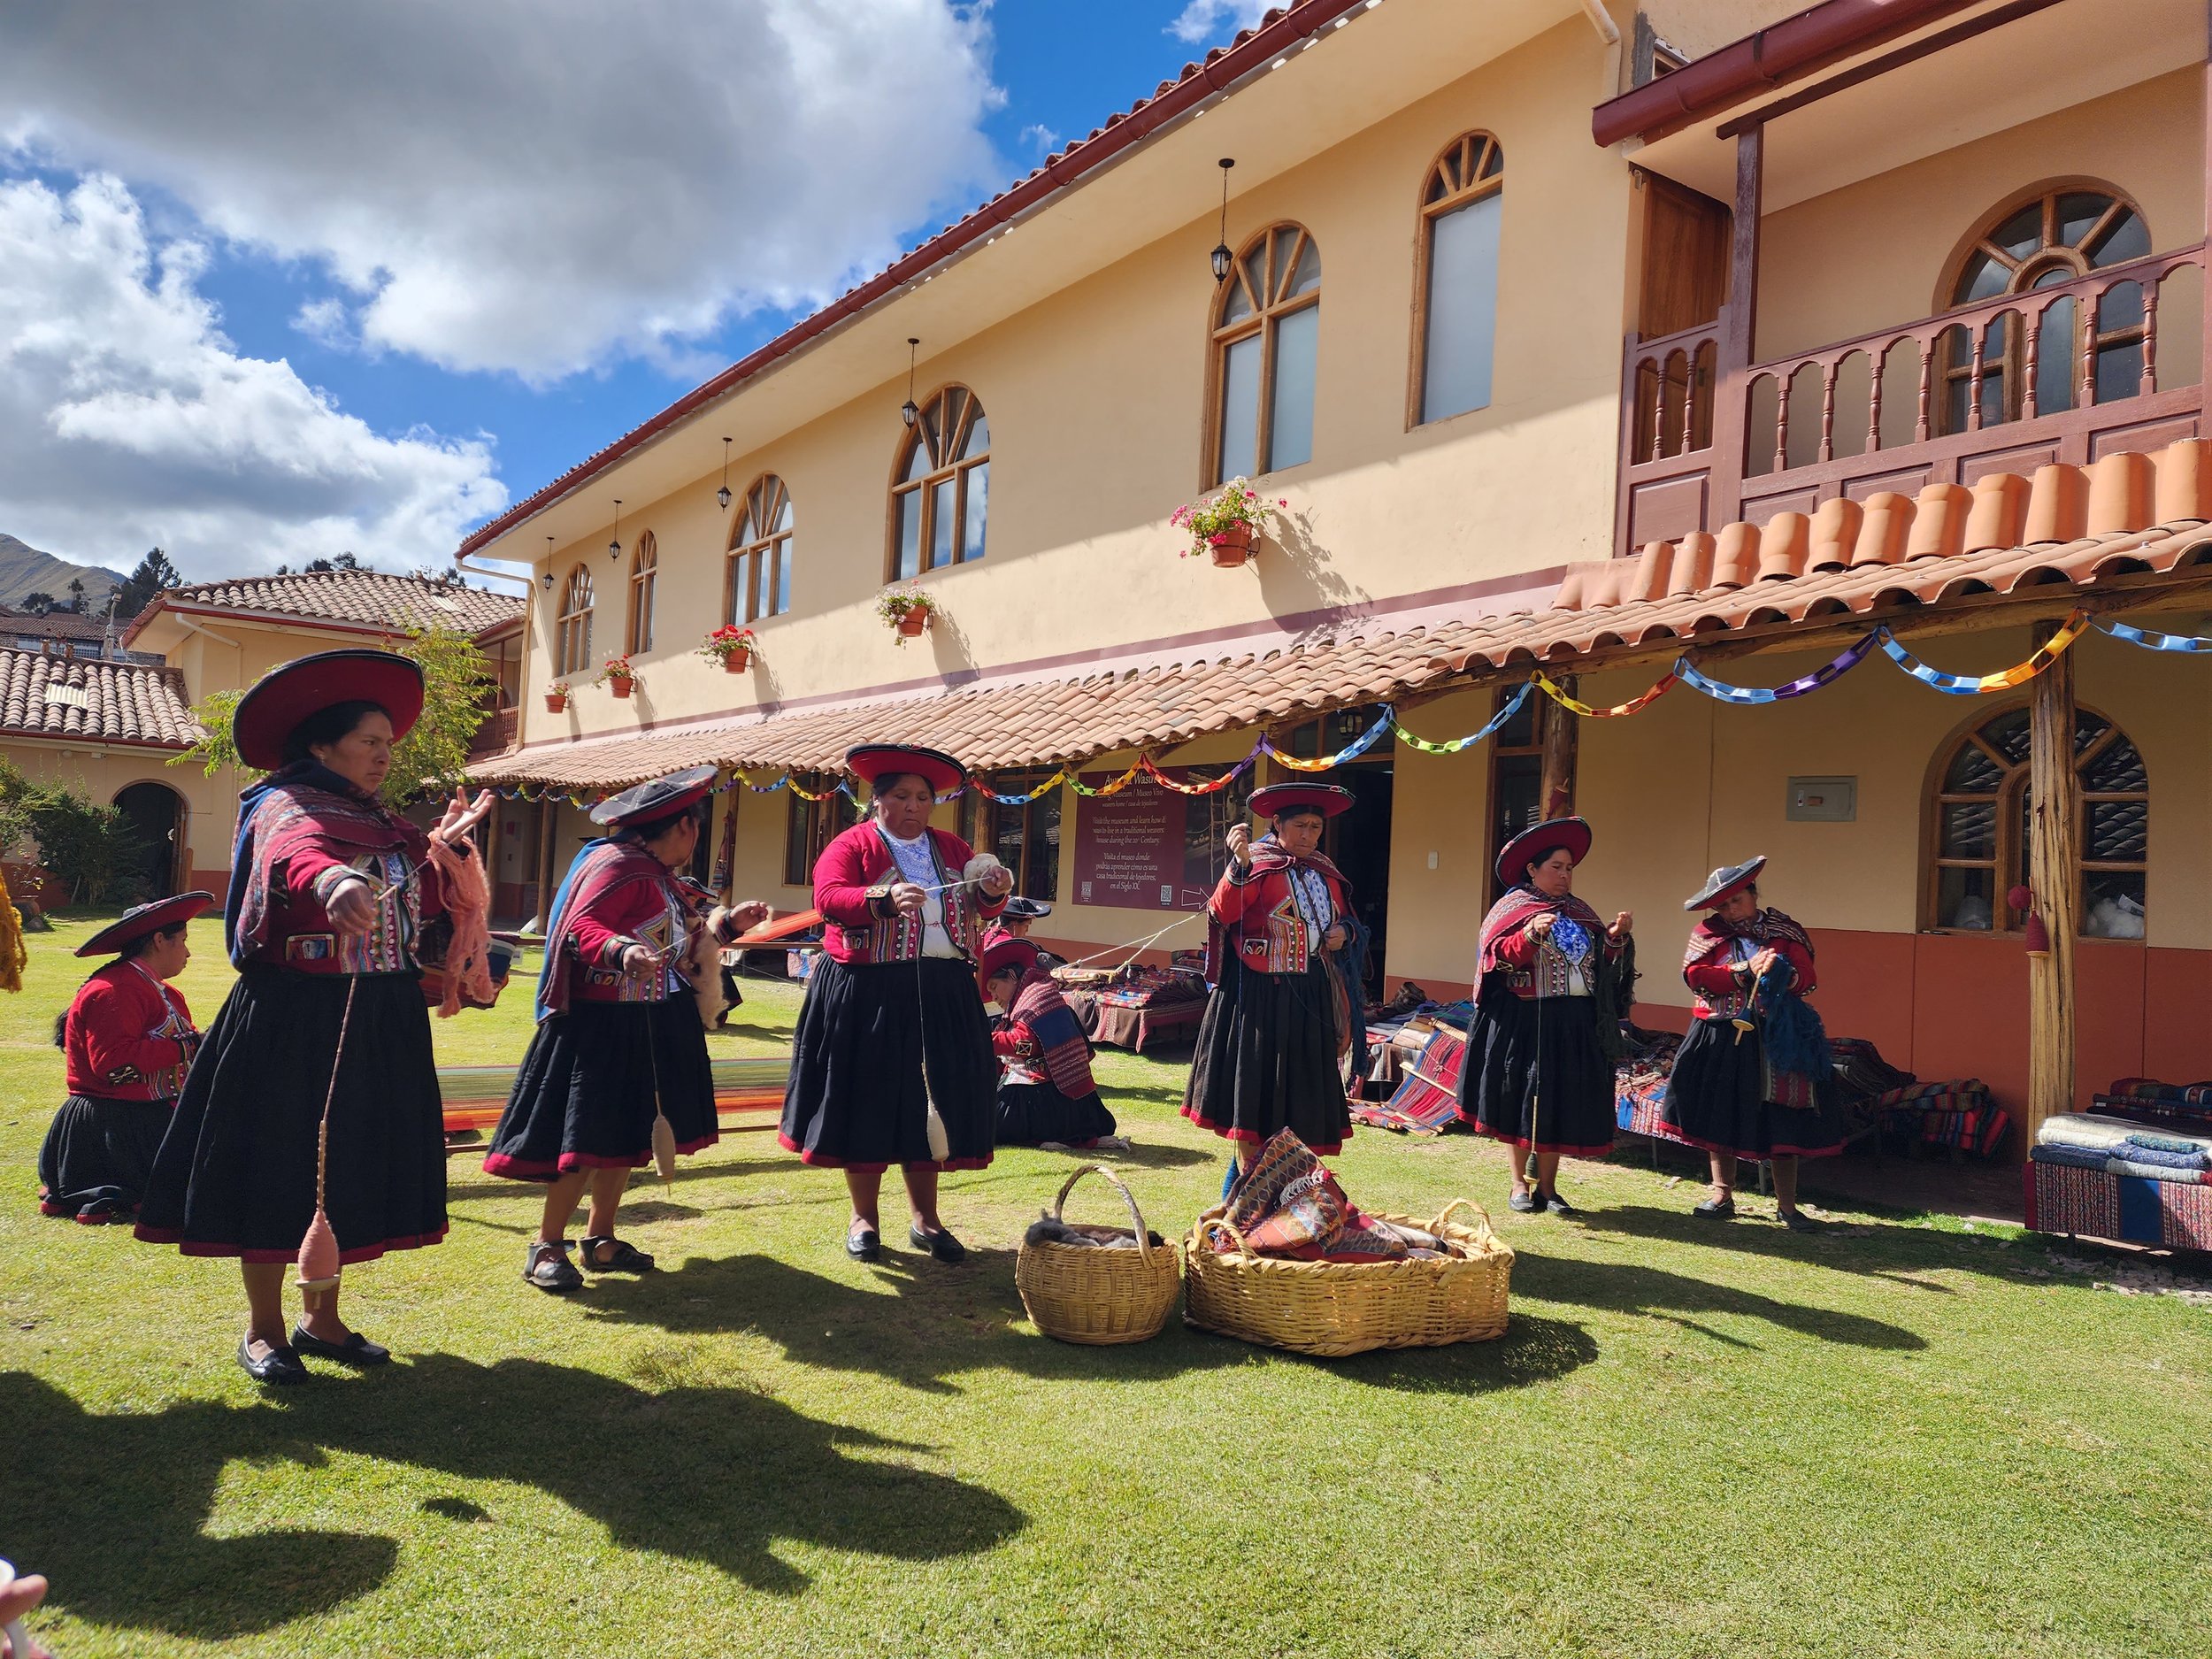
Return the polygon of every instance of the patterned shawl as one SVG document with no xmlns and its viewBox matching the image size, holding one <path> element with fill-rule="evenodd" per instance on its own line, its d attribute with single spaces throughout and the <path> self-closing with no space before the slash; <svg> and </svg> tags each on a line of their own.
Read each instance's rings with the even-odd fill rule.
<svg viewBox="0 0 2212 1659">
<path fill-rule="evenodd" d="M 270 886 L 278 862 L 320 840 L 334 841 L 366 852 L 398 851 L 419 865 L 428 856 L 426 834 L 316 761 L 305 760 L 286 766 L 244 790 L 224 913 L 227 941 L 233 966 L 242 968 L 264 941 L 273 899 Z M 419 925 L 420 887 L 410 886 L 405 899 L 412 934 Z"/>
<path fill-rule="evenodd" d="M 1786 914 L 1772 909 L 1762 909 L 1739 922 L 1725 922 L 1717 915 L 1708 915 L 1692 930 L 1682 964 L 1686 970 L 1723 951 L 1739 939 L 1758 945 L 1789 943 L 1798 946 L 1810 957 L 1815 954 L 1812 942 L 1805 929 Z"/>
<path fill-rule="evenodd" d="M 1498 956 L 1499 949 L 1537 915 L 1546 911 L 1580 923 L 1601 946 L 1606 926 L 1586 902 L 1571 893 L 1554 898 L 1525 883 L 1507 890 L 1485 917 L 1479 932 L 1478 980 L 1502 965 Z"/>
<path fill-rule="evenodd" d="M 546 948 L 535 1001 L 535 1017 L 540 1022 L 554 1013 L 565 1013 L 569 1002 L 569 954 L 562 944 L 571 913 L 588 909 L 614 888 L 632 880 L 649 880 L 666 886 L 668 869 L 636 841 L 601 836 L 587 842 L 573 860 L 556 894 L 545 931 Z"/>
<path fill-rule="evenodd" d="M 1357 925 L 1351 913 L 1352 887 L 1332 860 L 1317 852 L 1301 858 L 1289 854 L 1271 832 L 1252 843 L 1248 849 L 1247 882 L 1271 874 L 1292 872 L 1302 864 L 1333 882 L 1344 905 L 1335 919 L 1345 924 L 1348 935 Z M 1218 984 L 1225 972 L 1225 964 L 1235 956 L 1227 944 L 1231 933 L 1242 929 L 1225 926 L 1212 918 L 1209 910 L 1208 942 L 1202 975 L 1209 984 Z"/>
<path fill-rule="evenodd" d="M 1090 1049 L 1079 1022 L 1048 972 L 1039 964 L 1031 967 L 1018 984 L 1010 1016 L 1026 1027 L 1038 1045 L 1038 1060 L 1058 1092 L 1078 1101 L 1097 1092 L 1090 1067 Z"/>
</svg>

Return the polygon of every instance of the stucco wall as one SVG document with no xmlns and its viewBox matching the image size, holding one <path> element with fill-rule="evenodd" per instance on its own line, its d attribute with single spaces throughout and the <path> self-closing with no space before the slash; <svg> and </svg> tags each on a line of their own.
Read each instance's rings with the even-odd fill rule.
<svg viewBox="0 0 2212 1659">
<path fill-rule="evenodd" d="M 210 779 L 196 762 L 169 766 L 172 750 L 112 747 L 100 750 L 12 738 L 0 741 L 0 755 L 20 769 L 35 784 L 58 783 L 79 790 L 97 804 L 110 804 L 127 786 L 143 782 L 164 786 L 180 798 L 185 810 L 183 834 L 187 856 L 177 867 L 180 887 L 211 887 L 219 894 L 228 869 L 239 780 L 227 770 Z"/>
</svg>

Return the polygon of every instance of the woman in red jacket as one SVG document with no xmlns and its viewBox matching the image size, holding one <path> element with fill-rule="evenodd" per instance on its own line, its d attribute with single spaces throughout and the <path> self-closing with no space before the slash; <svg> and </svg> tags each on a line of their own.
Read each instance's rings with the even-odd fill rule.
<svg viewBox="0 0 2212 1659">
<path fill-rule="evenodd" d="M 672 872 L 690 864 L 702 832 L 702 805 L 713 787 L 717 769 L 709 764 L 642 784 L 603 801 L 590 817 L 613 833 L 586 843 L 569 869 L 551 910 L 536 1007 L 539 1022 L 482 1165 L 489 1174 L 548 1184 L 539 1233 L 527 1248 L 523 1277 L 548 1293 L 573 1292 L 584 1280 L 569 1259 L 565 1229 L 588 1187 L 591 1195 L 582 1265 L 595 1271 L 650 1271 L 654 1259 L 615 1234 L 616 1215 L 631 1171 L 650 1163 L 656 1117 L 666 1115 L 679 1155 L 697 1152 L 719 1139 L 710 1063 L 696 999 L 673 964 L 686 957 L 696 927 L 706 927 L 725 943 L 765 916 L 764 904 L 715 909 L 696 923 L 690 897 Z"/>
<path fill-rule="evenodd" d="M 1806 931 L 1789 916 L 1759 904 L 1756 880 L 1767 860 L 1763 856 L 1713 872 L 1704 889 L 1686 902 L 1685 910 L 1709 911 L 1690 935 L 1682 972 L 1696 998 L 1691 1028 L 1677 1054 L 1663 1108 L 1663 1121 L 1682 1139 L 1709 1151 L 1712 1193 L 1694 1212 L 1712 1220 L 1734 1217 L 1733 1190 L 1739 1157 L 1771 1161 L 1779 1217 L 1793 1231 L 1811 1232 L 1818 1225 L 1797 1207 L 1799 1158 L 1837 1154 L 1845 1141 L 1841 1111 L 1816 1021 L 1797 1002 L 1816 987 L 1813 946 Z M 1785 1023 L 1810 1025 L 1811 1041 L 1791 1043 Z M 1798 1047 L 1809 1049 L 1796 1070 L 1786 1064 Z"/>
<path fill-rule="evenodd" d="M 991 1023 L 992 1043 L 1002 1067 L 997 1090 L 996 1143 L 1041 1147 L 1058 1149 L 1127 1148 L 1112 1113 L 1103 1103 L 1090 1070 L 1092 1049 L 1073 1011 L 1068 1007 L 1037 946 L 1025 938 L 995 931 L 983 946 L 982 977 L 984 995 L 1003 1012 Z"/>
<path fill-rule="evenodd" d="M 67 1098 L 50 1126 L 38 1159 L 42 1212 L 94 1225 L 134 1216 L 199 1039 L 184 997 L 168 984 L 188 962 L 188 923 L 214 904 L 212 894 L 195 891 L 132 908 L 76 949 L 80 958 L 117 953 L 82 984 L 57 1032 L 65 1053 Z"/>
<path fill-rule="evenodd" d="M 890 1164 L 902 1166 L 911 1210 L 910 1243 L 944 1263 L 962 1261 L 965 1249 L 942 1225 L 936 1202 L 941 1171 L 987 1167 L 993 1158 L 996 1065 L 978 992 L 978 955 L 986 925 L 1001 912 L 1013 878 L 994 857 L 978 857 L 960 837 L 927 823 L 938 795 L 964 787 L 966 772 L 954 757 L 924 748 L 879 744 L 857 747 L 846 755 L 847 768 L 872 786 L 872 815 L 831 841 L 814 867 L 813 898 L 826 925 L 825 945 L 798 1018 L 780 1141 L 808 1164 L 844 1170 L 853 1209 L 845 1247 L 856 1260 L 880 1257 L 879 1188 Z"/>
</svg>

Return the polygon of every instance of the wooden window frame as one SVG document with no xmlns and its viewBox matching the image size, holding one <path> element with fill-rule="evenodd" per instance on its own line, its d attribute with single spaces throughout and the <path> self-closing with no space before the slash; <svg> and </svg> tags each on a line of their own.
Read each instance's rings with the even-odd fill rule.
<svg viewBox="0 0 2212 1659">
<path fill-rule="evenodd" d="M 1938 747 L 1924 794 L 1925 807 L 1923 838 L 1922 927 L 1947 934 L 2019 936 L 2025 918 L 2014 910 L 2006 895 L 2024 878 L 2023 801 L 2029 786 L 2030 757 L 2014 763 L 1983 735 L 1995 722 L 2028 709 L 2022 701 L 1978 712 Z M 2078 860 L 2071 882 L 2077 931 L 2085 923 L 2085 879 L 2096 873 L 2134 874 L 2144 879 L 2147 896 L 2149 784 L 2147 761 L 2143 789 L 2121 791 L 2080 789 L 2081 812 L 2076 826 L 2075 846 L 2086 851 L 2089 811 L 2094 805 L 2139 803 L 2146 812 L 2145 856 L 2139 860 Z M 1960 927 L 1940 920 L 1943 872 L 1954 869 L 1989 871 L 1992 877 L 1992 926 L 1986 930 Z M 1995 803 L 1991 858 L 1946 857 L 1941 850 L 1946 807 Z M 1944 787 L 1960 753 L 1975 747 L 2001 772 L 1995 790 L 1983 793 L 1952 792 Z M 2074 749 L 2074 764 L 2078 776 L 2117 740 L 2126 741 L 2141 758 L 2141 749 L 2117 721 L 2098 709 L 2081 703 L 2076 714 L 2101 722 L 2105 729 L 2087 745 Z"/>
<path fill-rule="evenodd" d="M 795 510 L 787 487 L 778 474 L 762 473 L 745 492 L 741 517 L 732 528 L 732 540 L 726 555 L 724 615 L 727 624 L 743 626 L 789 612 L 790 595 L 780 581 L 781 558 L 792 545 L 795 531 Z M 764 612 L 757 609 L 759 566 L 763 559 L 772 561 L 779 574 L 777 585 L 780 606 Z M 787 511 L 792 514 L 792 525 L 774 528 Z M 749 526 L 755 532 L 751 538 L 741 541 L 740 534 Z"/>
<path fill-rule="evenodd" d="M 592 620 L 595 601 L 593 580 L 588 565 L 580 561 L 573 565 L 563 586 L 560 607 L 556 616 L 556 629 L 557 675 L 563 677 L 591 672 Z"/>
<path fill-rule="evenodd" d="M 783 873 L 785 886 L 811 888 L 813 868 L 831 840 L 859 821 L 859 807 L 850 797 L 833 790 L 835 777 L 808 776 L 803 786 L 812 791 L 833 790 L 822 799 L 810 800 L 795 791 L 787 791 L 786 844 Z"/>
<path fill-rule="evenodd" d="M 1064 835 L 1067 819 L 1064 789 L 1054 789 L 1018 807 L 1004 806 L 990 799 L 981 787 L 972 787 L 964 798 L 959 817 L 961 835 L 976 852 L 997 852 L 996 833 L 984 834 L 985 822 L 1000 813 L 1018 813 L 1021 818 L 1021 864 L 1015 872 L 1014 894 L 1048 903 L 1056 903 L 1063 843 L 1054 841 L 1049 847 L 1050 880 L 1038 881 L 1032 857 L 1031 815 L 1044 808 L 1053 812 Z M 995 774 L 990 781 L 1000 794 L 1023 794 L 1035 787 L 1052 773 L 1048 767 Z"/>
<path fill-rule="evenodd" d="M 1279 331 L 1282 319 L 1307 308 L 1319 306 L 1326 286 L 1325 267 L 1311 290 L 1291 296 L 1279 293 L 1290 283 L 1305 250 L 1310 245 L 1317 254 L 1317 238 L 1295 220 L 1277 220 L 1258 231 L 1238 250 L 1229 276 L 1219 282 L 1209 312 L 1210 336 L 1202 476 L 1210 489 L 1231 481 L 1223 466 L 1222 448 L 1225 434 L 1222 404 L 1229 348 L 1256 335 L 1263 335 L 1255 425 L 1253 479 L 1281 470 L 1272 464 L 1272 419 Z M 1263 283 L 1271 298 L 1263 305 L 1246 278 L 1246 263 L 1258 250 L 1265 258 Z M 1240 290 L 1254 302 L 1251 311 L 1230 323 L 1222 320 L 1232 294 Z M 1275 267 L 1276 234 L 1288 230 L 1297 236 L 1279 273 Z M 1315 406 L 1319 407 L 1318 342 L 1317 338 Z"/>
<path fill-rule="evenodd" d="M 654 603 L 657 584 L 657 538 L 649 529 L 639 533 L 632 551 L 629 571 L 629 603 L 626 631 L 626 654 L 637 657 L 652 649 Z"/>
<path fill-rule="evenodd" d="M 937 571 L 975 561 L 987 555 L 987 497 L 986 503 L 985 549 L 972 555 L 966 546 L 968 483 L 973 471 L 991 462 L 987 413 L 972 388 L 952 381 L 935 388 L 922 404 L 918 418 L 896 449 L 887 500 L 886 580 L 918 580 Z M 955 529 L 949 565 L 933 565 L 938 487 L 949 480 L 954 480 Z M 900 502 L 910 494 L 918 496 L 917 569 L 910 577 L 901 575 Z M 931 465 L 919 478 L 907 478 L 917 446 L 926 448 Z M 964 453 L 979 420 L 987 426 L 987 442 L 979 453 Z M 960 398 L 949 443 L 944 439 L 944 410 L 956 395 Z"/>
<path fill-rule="evenodd" d="M 1505 743 L 1502 730 L 1486 744 L 1483 879 L 1487 892 L 1502 893 L 1514 883 L 1498 883 L 1495 872 L 1498 857 L 1511 837 L 1500 838 L 1501 761 L 1532 757 L 1538 767 L 1539 811 L 1542 811 L 1542 767 L 1551 720 L 1570 718 L 1551 698 L 1529 691 L 1530 731 L 1527 743 Z M 1495 714 L 1516 692 L 1518 686 L 1509 682 L 1493 687 L 1492 714 Z"/>
<path fill-rule="evenodd" d="M 1492 319 L 1494 397 L 1479 407 L 1427 421 L 1423 419 L 1430 311 L 1429 302 L 1435 226 L 1442 217 L 1503 191 L 1502 143 L 1486 129 L 1469 129 L 1444 146 L 1424 173 L 1418 204 L 1405 429 L 1409 431 L 1484 411 L 1494 404 L 1495 347 L 1499 335 L 1496 314 Z M 1440 176 L 1447 190 L 1441 197 L 1432 196 Z M 1503 241 L 1501 226 L 1500 265 L 1502 273 Z M 1494 158 L 1495 172 L 1484 172 Z"/>
</svg>

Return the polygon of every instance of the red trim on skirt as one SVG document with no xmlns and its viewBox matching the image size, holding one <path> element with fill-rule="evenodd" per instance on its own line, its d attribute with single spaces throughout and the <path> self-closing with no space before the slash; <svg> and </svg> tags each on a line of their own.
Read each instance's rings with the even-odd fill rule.
<svg viewBox="0 0 2212 1659">
<path fill-rule="evenodd" d="M 783 1149 L 798 1156 L 801 1162 L 810 1167 L 841 1170 L 861 1174 L 882 1174 L 893 1166 L 887 1163 L 849 1162 L 821 1154 L 809 1152 L 780 1131 L 777 1141 Z M 990 1156 L 979 1158 L 953 1159 L 940 1163 L 927 1160 L 902 1164 L 898 1167 L 908 1172 L 932 1171 L 941 1172 L 979 1170 L 988 1167 L 992 1160 Z"/>
<path fill-rule="evenodd" d="M 650 1147 L 626 1157 L 564 1152 L 553 1164 L 538 1160 L 522 1160 L 497 1153 L 487 1155 L 481 1164 L 483 1171 L 494 1176 L 526 1181 L 549 1182 L 580 1169 L 622 1168 L 641 1169 L 654 1163 Z M 718 1142 L 718 1133 L 687 1142 L 678 1142 L 675 1150 L 679 1156 L 690 1156 Z"/>
<path fill-rule="evenodd" d="M 1608 1156 L 1616 1148 L 1614 1141 L 1594 1146 L 1581 1146 L 1534 1141 L 1524 1137 L 1506 1136 L 1469 1117 L 1463 1116 L 1458 1121 L 1482 1137 L 1497 1140 L 1519 1150 L 1595 1159 Z"/>
<path fill-rule="evenodd" d="M 1262 1145 L 1270 1138 L 1253 1131 L 1224 1126 L 1202 1115 L 1187 1102 L 1179 1111 L 1180 1116 L 1225 1139 L 1248 1145 Z M 1345 1141 L 1340 1138 L 1336 1142 L 1307 1142 L 1310 1150 L 1319 1156 L 1333 1156 L 1342 1149 Z M 1348 1125 L 1345 1133 L 1348 1138 L 1352 1132 Z"/>
<path fill-rule="evenodd" d="M 184 1256 L 195 1257 L 233 1257 L 250 1264 L 269 1264 L 296 1262 L 298 1249 L 250 1248 L 220 1243 L 185 1240 L 180 1230 L 151 1228 L 141 1223 L 134 1230 L 136 1239 L 152 1244 L 176 1244 Z M 377 1259 L 388 1252 L 434 1246 L 442 1241 L 449 1229 L 442 1226 L 436 1233 L 389 1239 L 376 1244 L 340 1252 L 341 1265 L 349 1265 Z"/>
<path fill-rule="evenodd" d="M 1801 1148 L 1778 1145 L 1764 1152 L 1734 1148 L 1688 1136 L 1671 1123 L 1665 1125 L 1674 1141 L 1711 1153 L 1717 1153 L 1755 1161 L 1767 1161 L 1777 1156 L 1808 1157 L 1819 1157 L 1838 1155 L 1845 1149 L 1842 1142 L 1820 1148 Z"/>
</svg>

